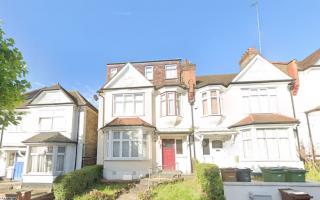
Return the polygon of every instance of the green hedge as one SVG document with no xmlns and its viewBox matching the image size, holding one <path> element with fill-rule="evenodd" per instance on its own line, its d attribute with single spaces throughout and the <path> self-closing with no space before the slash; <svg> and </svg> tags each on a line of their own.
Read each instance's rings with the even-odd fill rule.
<svg viewBox="0 0 320 200">
<path fill-rule="evenodd" d="M 220 176 L 220 172 L 219 167 L 213 164 L 208 164 L 196 163 L 195 166 L 197 179 L 201 186 L 202 191 L 206 194 L 206 199 L 211 200 L 225 200 L 222 180 Z"/>
<path fill-rule="evenodd" d="M 92 185 L 99 181 L 102 176 L 103 167 L 101 166 L 95 165 L 93 166 L 88 166 L 78 170 L 62 175 L 56 178 L 54 182 L 53 187 L 54 195 L 56 200 L 71 200 L 75 195 L 79 194 Z"/>
</svg>

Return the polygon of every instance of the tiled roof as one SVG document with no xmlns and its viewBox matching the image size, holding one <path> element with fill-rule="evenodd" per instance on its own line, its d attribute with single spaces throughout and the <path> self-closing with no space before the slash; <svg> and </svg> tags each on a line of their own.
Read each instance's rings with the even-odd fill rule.
<svg viewBox="0 0 320 200">
<path fill-rule="evenodd" d="M 62 135 L 61 133 L 57 132 L 48 132 L 46 133 L 40 133 L 36 135 L 35 135 L 28 139 L 22 142 L 25 143 L 76 143 L 76 142 Z"/>
<path fill-rule="evenodd" d="M 230 83 L 237 75 L 238 74 L 219 74 L 215 75 L 199 76 L 196 77 L 196 87 L 199 88 L 209 85 L 222 85 L 226 87 L 230 84 Z"/>
<path fill-rule="evenodd" d="M 316 63 L 320 58 L 320 49 L 318 49 L 310 55 L 308 56 L 303 60 L 299 62 L 299 67 L 301 70 L 305 70 L 307 69 Z"/>
<path fill-rule="evenodd" d="M 320 106 L 318 106 L 306 112 L 306 113 L 317 112 L 315 111 L 320 111 Z"/>
<path fill-rule="evenodd" d="M 288 63 L 284 62 L 271 62 L 271 63 L 284 73 L 288 75 L 289 75 L 288 72 Z"/>
<path fill-rule="evenodd" d="M 299 122 L 299 121 L 291 117 L 285 116 L 280 114 L 272 113 L 257 113 L 253 114 L 249 114 L 249 115 L 238 122 L 230 126 L 229 128 L 233 128 L 242 126 L 258 124 L 294 124 Z"/>
<path fill-rule="evenodd" d="M 104 126 L 104 127 L 121 126 L 137 126 L 154 127 L 152 125 L 137 117 L 135 118 L 116 118 Z"/>
</svg>

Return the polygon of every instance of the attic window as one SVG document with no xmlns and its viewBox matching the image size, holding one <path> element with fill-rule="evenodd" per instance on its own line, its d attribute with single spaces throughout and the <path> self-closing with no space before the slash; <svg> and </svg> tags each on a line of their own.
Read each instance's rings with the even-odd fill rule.
<svg viewBox="0 0 320 200">
<path fill-rule="evenodd" d="M 145 77 L 149 80 L 153 80 L 153 66 L 146 66 L 145 69 Z"/>
<path fill-rule="evenodd" d="M 175 65 L 166 65 L 165 67 L 165 71 L 166 79 L 173 79 L 177 78 L 177 66 Z"/>
<path fill-rule="evenodd" d="M 111 68 L 110 71 L 110 78 L 114 77 L 114 76 L 117 72 L 117 68 Z"/>
</svg>

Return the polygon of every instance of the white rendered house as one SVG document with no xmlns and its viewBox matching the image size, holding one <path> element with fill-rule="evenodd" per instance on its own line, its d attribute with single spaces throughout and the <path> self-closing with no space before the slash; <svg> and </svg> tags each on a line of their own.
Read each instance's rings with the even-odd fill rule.
<svg viewBox="0 0 320 200">
<path fill-rule="evenodd" d="M 277 65 L 268 61 L 255 51 L 250 48 L 240 61 L 241 71 L 237 74 L 212 75 L 195 77 L 195 66 L 187 61 L 175 60 L 169 60 L 108 64 L 107 82 L 99 91 L 98 155 L 97 163 L 104 165 L 104 179 L 137 179 L 150 173 L 150 169 L 159 168 L 166 170 L 176 170 L 186 173 L 192 172 L 191 157 L 201 162 L 215 163 L 222 167 L 248 167 L 259 172 L 261 167 L 276 166 L 304 167 L 299 158 L 297 149 L 298 143 L 296 128 L 299 122 L 294 115 L 291 86 L 293 80 L 290 74 Z"/>
<path fill-rule="evenodd" d="M 67 91 L 58 84 L 47 87 L 26 93 L 26 100 L 16 111 L 25 113 L 19 125 L 11 125 L 5 129 L 1 143 L 0 172 L 2 177 L 15 180 L 22 180 L 23 183 L 51 183 L 58 175 L 78 169 L 85 165 L 95 164 L 96 160 L 97 116 L 97 111 L 78 91 Z"/>
</svg>

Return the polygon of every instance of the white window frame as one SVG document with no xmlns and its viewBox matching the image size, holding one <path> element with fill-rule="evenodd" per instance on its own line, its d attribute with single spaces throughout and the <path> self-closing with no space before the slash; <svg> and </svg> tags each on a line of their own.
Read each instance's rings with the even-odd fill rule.
<svg viewBox="0 0 320 200">
<path fill-rule="evenodd" d="M 65 122 L 64 122 L 63 127 L 59 128 L 54 127 L 54 119 L 58 118 L 62 118 L 62 120 L 63 122 L 65 118 L 63 117 L 65 116 L 40 116 L 38 122 L 38 130 L 41 131 L 65 131 L 66 127 L 66 126 Z M 47 129 L 43 129 L 41 126 L 41 119 L 49 119 L 50 121 L 50 127 Z"/>
<path fill-rule="evenodd" d="M 109 133 L 111 133 L 106 135 L 107 139 L 107 145 L 106 143 L 107 153 L 107 160 L 146 160 L 150 158 L 149 153 L 149 134 L 144 132 L 142 133 L 138 130 L 114 130 L 109 132 Z M 123 142 L 129 142 L 129 156 L 125 157 L 122 154 L 122 146 Z M 132 143 L 137 141 L 138 145 L 138 157 L 132 156 Z M 119 156 L 114 156 L 113 145 L 114 147 L 114 142 L 119 142 Z M 114 137 L 114 133 L 118 133 L 120 134 L 120 138 L 112 138 Z M 136 138 L 132 138 L 132 133 L 135 132 L 138 137 Z M 123 136 L 126 132 L 129 136 L 129 138 L 123 138 Z"/>
<path fill-rule="evenodd" d="M 153 80 L 153 66 L 145 66 L 145 77 L 149 80 Z"/>
<path fill-rule="evenodd" d="M 220 90 L 215 89 L 211 89 L 201 93 L 201 98 L 202 116 L 214 116 L 221 115 L 221 108 L 220 103 L 221 105 L 220 94 Z M 213 97 L 211 95 L 212 92 L 215 92 L 216 94 L 215 98 L 217 102 L 217 113 L 213 113 L 212 110 L 212 101 Z M 204 103 L 206 100 L 207 108 L 206 112 L 205 114 Z"/>
<path fill-rule="evenodd" d="M 144 116 L 145 114 L 145 97 L 144 93 L 120 93 L 118 94 L 113 94 L 112 109 L 113 107 L 112 115 L 117 117 L 126 116 Z M 126 112 L 125 109 L 126 100 L 125 102 L 125 96 L 132 96 L 133 100 L 133 104 L 134 108 L 133 109 L 133 113 Z M 116 109 L 115 105 L 116 103 L 122 104 L 122 112 L 120 113 L 117 112 Z M 142 111 L 142 112 L 137 107 L 137 103 L 142 103 L 143 110 Z M 139 95 L 140 97 L 140 95 L 142 96 L 142 100 L 137 100 L 137 96 Z M 117 102 L 116 101 L 116 96 L 120 97 L 121 99 Z M 141 113 L 139 113 L 140 111 Z"/>
<path fill-rule="evenodd" d="M 114 67 L 112 68 L 110 68 L 110 78 L 112 78 L 117 74 L 118 70 L 118 68 Z"/>
<path fill-rule="evenodd" d="M 165 79 L 176 79 L 177 77 L 177 65 L 165 65 Z"/>
<path fill-rule="evenodd" d="M 245 113 L 276 113 L 279 111 L 279 107 L 278 98 L 276 87 L 261 87 L 257 88 L 241 88 L 243 104 L 245 109 Z M 256 111 L 253 107 L 254 103 L 252 102 L 256 101 L 252 98 L 256 97 L 257 104 L 259 108 Z M 267 100 L 268 104 L 269 105 L 262 105 L 263 103 L 262 102 Z M 276 104 L 272 106 L 272 102 Z M 275 106 L 275 108 L 272 107 Z"/>
<path fill-rule="evenodd" d="M 161 117 L 170 116 L 181 116 L 181 97 L 181 93 L 179 93 L 175 91 L 167 91 L 160 94 L 160 115 Z M 174 110 L 171 112 L 169 109 L 169 95 L 172 94 L 173 94 L 174 98 L 173 100 L 174 104 Z M 165 104 L 165 113 L 163 113 L 163 107 Z"/>
<path fill-rule="evenodd" d="M 29 150 L 30 152 L 28 156 L 27 170 L 27 174 L 30 175 L 44 175 L 42 174 L 49 175 L 57 175 L 62 173 L 65 171 L 66 159 L 65 152 L 66 154 L 66 146 L 62 145 L 48 145 L 46 146 L 30 146 Z M 41 157 L 45 157 L 45 159 L 47 155 L 52 156 L 52 162 L 51 171 L 39 172 L 39 158 Z M 58 155 L 62 155 L 64 156 L 63 167 L 63 171 L 57 171 L 56 169 L 57 159 Z M 52 152 L 48 152 L 44 154 L 39 152 L 32 152 L 32 148 L 36 148 L 39 147 L 52 147 Z M 38 170 L 36 171 L 31 171 L 32 169 L 32 157 L 36 157 L 36 161 Z M 60 147 L 64 147 L 64 153 L 58 153 L 58 148 Z M 48 162 L 46 161 L 42 162 L 44 163 Z"/>
</svg>

